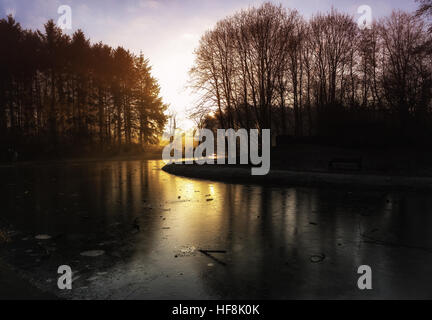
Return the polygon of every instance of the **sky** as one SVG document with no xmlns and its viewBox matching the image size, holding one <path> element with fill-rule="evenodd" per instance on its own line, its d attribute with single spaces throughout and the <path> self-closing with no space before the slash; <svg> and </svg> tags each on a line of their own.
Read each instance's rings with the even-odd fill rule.
<svg viewBox="0 0 432 320">
<path fill-rule="evenodd" d="M 185 129 L 190 128 L 193 124 L 187 117 L 187 110 L 192 108 L 196 99 L 187 88 L 188 80 L 188 72 L 193 63 L 195 50 L 202 34 L 213 27 L 217 21 L 242 9 L 257 5 L 267 1 L 254 0 L 105 0 L 0 0 L 0 18 L 11 13 L 24 28 L 42 29 L 45 22 L 49 19 L 59 20 L 58 8 L 62 5 L 69 5 L 72 11 L 72 29 L 66 32 L 70 34 L 79 29 L 83 30 L 93 43 L 101 41 L 113 47 L 122 46 L 137 54 L 141 52 L 149 59 L 152 66 L 153 74 L 159 81 L 164 102 L 170 105 L 170 109 L 176 111 L 179 126 Z M 372 17 L 377 18 L 390 14 L 394 8 L 412 12 L 418 7 L 414 0 L 280 0 L 269 2 L 279 3 L 288 8 L 297 9 L 306 19 L 318 12 L 326 12 L 333 7 L 359 18 L 357 10 L 361 5 L 369 5 L 372 10 Z"/>
</svg>

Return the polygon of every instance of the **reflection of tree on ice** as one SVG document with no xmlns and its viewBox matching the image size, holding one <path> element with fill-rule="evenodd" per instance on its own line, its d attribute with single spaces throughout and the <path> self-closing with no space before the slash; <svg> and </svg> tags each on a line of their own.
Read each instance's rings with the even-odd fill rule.
<svg viewBox="0 0 432 320">
<path fill-rule="evenodd" d="M 14 162 L 18 160 L 18 152 L 15 150 L 11 148 L 9 148 L 8 151 L 8 160 Z"/>
</svg>

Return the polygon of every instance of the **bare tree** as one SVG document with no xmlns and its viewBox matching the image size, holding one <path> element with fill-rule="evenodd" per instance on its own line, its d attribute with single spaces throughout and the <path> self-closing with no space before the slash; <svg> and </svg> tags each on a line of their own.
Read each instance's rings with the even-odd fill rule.
<svg viewBox="0 0 432 320">
<path fill-rule="evenodd" d="M 412 118 L 425 120 L 430 108 L 431 96 L 431 49 L 430 34 L 425 29 L 421 18 L 408 13 L 397 12 L 379 22 L 374 22 L 369 29 L 360 30 L 353 17 L 333 9 L 327 13 L 318 13 L 307 22 L 296 12 L 266 2 L 259 7 L 243 10 L 221 21 L 203 36 L 199 46 L 195 52 L 196 60 L 191 72 L 193 86 L 200 94 L 200 99 L 193 112 L 194 116 L 200 117 L 200 124 L 214 124 L 214 116 L 218 119 L 220 127 L 271 128 L 278 134 L 317 135 L 337 134 L 337 128 L 361 126 L 373 121 L 377 123 L 385 118 L 400 122 L 399 128 Z M 205 114 L 211 114 L 207 122 Z"/>
</svg>

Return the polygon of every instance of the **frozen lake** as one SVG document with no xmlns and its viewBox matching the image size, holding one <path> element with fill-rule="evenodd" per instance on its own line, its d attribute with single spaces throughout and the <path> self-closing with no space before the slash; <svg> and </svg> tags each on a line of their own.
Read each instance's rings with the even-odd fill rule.
<svg viewBox="0 0 432 320">
<path fill-rule="evenodd" d="M 8 241 L 0 244 L 1 259 L 19 270 L 37 286 L 65 298 L 156 299 L 213 299 L 362 298 L 432 298 L 432 198 L 430 193 L 391 193 L 342 189 L 311 189 L 232 184 L 183 178 L 162 172 L 162 161 L 108 161 L 104 162 L 72 162 L 65 164 L 20 165 L 16 167 L 1 167 L 1 222 L 3 233 L 9 231 Z M 74 272 L 73 290 L 63 292 L 57 288 L 57 267 L 69 264 Z M 360 291 L 357 287 L 357 268 L 361 265 L 370 265 L 373 275 L 373 290 Z"/>
</svg>

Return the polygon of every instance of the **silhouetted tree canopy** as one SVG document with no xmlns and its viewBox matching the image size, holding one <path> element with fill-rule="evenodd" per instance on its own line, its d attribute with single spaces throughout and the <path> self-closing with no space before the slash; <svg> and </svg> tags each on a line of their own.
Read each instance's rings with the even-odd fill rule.
<svg viewBox="0 0 432 320">
<path fill-rule="evenodd" d="M 215 27 L 204 34 L 195 53 L 195 63 L 190 72 L 193 86 L 200 95 L 200 99 L 190 115 L 203 126 L 216 125 L 223 128 L 271 128 L 273 134 L 283 135 L 332 137 L 337 140 L 352 136 L 359 140 L 388 142 L 399 137 L 412 138 L 421 135 L 427 140 L 431 132 L 432 67 L 431 34 L 427 29 L 424 18 L 415 14 L 398 11 L 373 23 L 370 28 L 360 28 L 353 17 L 333 9 L 327 13 L 318 13 L 306 21 L 297 11 L 266 3 L 257 8 L 253 7 L 239 12 L 218 22 Z M 430 14 L 431 0 L 424 0 L 419 11 Z"/>
<path fill-rule="evenodd" d="M 0 138 L 4 147 L 17 148 L 21 146 L 32 146 L 41 148 L 45 152 L 73 149 L 81 150 L 96 148 L 100 150 L 134 143 L 147 144 L 157 143 L 167 120 L 164 114 L 166 108 L 160 96 L 160 89 L 156 79 L 152 77 L 149 62 L 142 54 L 138 56 L 121 47 L 114 49 L 102 43 L 91 44 L 89 40 L 80 29 L 71 36 L 62 33 L 52 20 L 47 22 L 43 31 L 24 30 L 12 17 L 0 20 Z"/>
<path fill-rule="evenodd" d="M 416 13 L 417 13 L 417 16 L 422 16 L 429 19 L 432 18 L 432 0 L 416 0 L 420 5 Z M 432 23 L 429 28 L 429 32 L 432 32 Z"/>
</svg>

